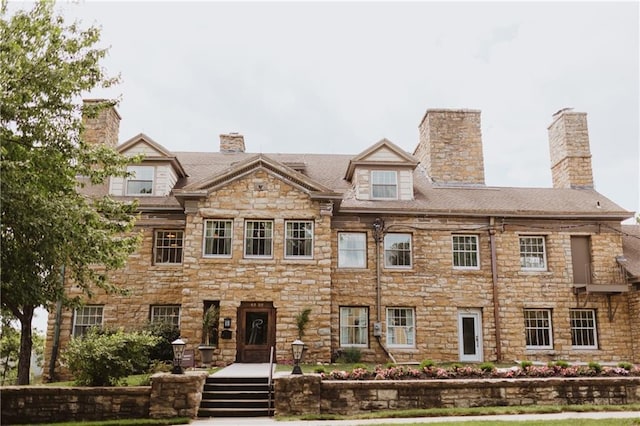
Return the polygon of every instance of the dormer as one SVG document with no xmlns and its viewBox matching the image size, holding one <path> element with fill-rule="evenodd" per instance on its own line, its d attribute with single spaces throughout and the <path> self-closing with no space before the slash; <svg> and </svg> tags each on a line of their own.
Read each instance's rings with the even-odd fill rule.
<svg viewBox="0 0 640 426">
<path fill-rule="evenodd" d="M 400 200 L 414 200 L 413 185 L 413 172 L 419 162 L 415 158 L 387 139 L 383 139 L 350 160 L 345 179 L 352 183 L 355 193 L 356 199 L 361 200 L 387 201 Z"/>
<path fill-rule="evenodd" d="M 126 178 L 118 177 L 111 178 L 109 191 L 111 195 L 141 197 L 150 196 L 161 197 L 168 196 L 178 180 L 187 176 L 181 164 L 173 154 L 148 136 L 141 133 L 115 148 L 120 154 L 131 157 L 142 155 L 144 159 L 139 163 L 129 165 L 126 170 L 132 175 Z"/>
</svg>

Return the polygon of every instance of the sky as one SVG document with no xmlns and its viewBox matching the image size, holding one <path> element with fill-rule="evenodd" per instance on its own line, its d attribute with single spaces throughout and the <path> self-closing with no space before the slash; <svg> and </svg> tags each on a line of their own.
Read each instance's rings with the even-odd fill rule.
<svg viewBox="0 0 640 426">
<path fill-rule="evenodd" d="M 57 8 L 69 21 L 79 20 L 82 27 L 96 25 L 102 28 L 101 45 L 111 49 L 103 64 L 110 75 L 121 75 L 121 84 L 109 90 L 92 92 L 85 97 L 120 98 L 120 142 L 143 132 L 171 151 L 218 151 L 220 133 L 238 132 L 244 135 L 247 152 L 278 153 L 336 153 L 357 155 L 384 137 L 411 153 L 418 142 L 418 126 L 427 109 L 462 108 L 481 110 L 486 185 L 495 186 L 552 187 L 547 129 L 555 112 L 566 107 L 587 113 L 595 187 L 600 193 L 631 212 L 640 210 L 640 139 L 639 2 L 631 2 L 263 2 L 82 2 L 58 3 Z"/>
</svg>

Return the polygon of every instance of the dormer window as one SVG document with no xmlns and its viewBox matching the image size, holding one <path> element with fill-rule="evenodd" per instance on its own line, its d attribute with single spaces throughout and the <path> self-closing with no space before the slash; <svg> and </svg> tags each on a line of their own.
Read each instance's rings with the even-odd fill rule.
<svg viewBox="0 0 640 426">
<path fill-rule="evenodd" d="M 131 175 L 126 178 L 126 195 L 152 195 L 153 193 L 154 180 L 155 168 L 151 166 L 127 166 L 127 172 Z"/>
<path fill-rule="evenodd" d="M 397 171 L 379 170 L 371 170 L 371 195 L 372 199 L 397 199 L 398 197 Z"/>
</svg>

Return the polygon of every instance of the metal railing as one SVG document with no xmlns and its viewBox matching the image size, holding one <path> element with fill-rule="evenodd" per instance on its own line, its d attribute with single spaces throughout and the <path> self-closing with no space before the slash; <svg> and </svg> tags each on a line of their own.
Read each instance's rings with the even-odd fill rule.
<svg viewBox="0 0 640 426">
<path fill-rule="evenodd" d="M 274 393 L 272 384 L 273 380 L 273 376 L 274 354 L 274 347 L 271 345 L 270 350 L 269 370 L 268 383 L 268 396 L 269 394 L 268 401 L 268 414 L 271 415 L 271 410 L 275 408 L 273 405 L 274 397 Z"/>
</svg>

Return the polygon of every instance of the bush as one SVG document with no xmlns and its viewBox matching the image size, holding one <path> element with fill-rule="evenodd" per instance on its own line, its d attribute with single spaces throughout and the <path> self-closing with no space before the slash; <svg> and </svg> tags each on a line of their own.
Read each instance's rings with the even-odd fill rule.
<svg viewBox="0 0 640 426">
<path fill-rule="evenodd" d="M 633 364 L 632 364 L 628 362 L 619 362 L 617 365 L 617 367 L 630 371 L 633 369 Z"/>
<path fill-rule="evenodd" d="M 323 366 L 318 366 L 314 368 L 314 372 L 317 374 L 322 374 L 326 373 L 325 367 Z"/>
<path fill-rule="evenodd" d="M 419 370 L 424 370 L 425 368 L 429 369 L 435 367 L 435 365 L 436 365 L 434 361 L 429 359 L 426 359 L 421 362 L 419 368 L 421 369 Z"/>
<path fill-rule="evenodd" d="M 592 361 L 588 363 L 588 368 L 592 370 L 596 373 L 599 374 L 601 373 L 603 369 L 600 363 L 593 361 Z"/>
<path fill-rule="evenodd" d="M 347 363 L 356 363 L 360 362 L 361 356 L 362 356 L 361 351 L 359 348 L 355 347 L 351 347 L 349 348 L 345 348 L 342 353 L 341 357 L 344 358 L 344 362 Z"/>
<path fill-rule="evenodd" d="M 146 332 L 126 332 L 122 330 L 107 332 L 96 330 L 90 330 L 84 337 L 71 339 L 63 358 L 75 378 L 75 383 L 79 385 L 94 386 L 116 386 L 123 377 L 142 371 L 147 371 L 149 364 L 149 352 L 161 339 Z"/>
<path fill-rule="evenodd" d="M 150 350 L 149 357 L 151 360 L 164 361 L 173 361 L 173 349 L 171 343 L 172 342 L 180 337 L 180 330 L 173 324 L 167 321 L 148 323 L 143 330 L 154 336 L 161 338 L 156 345 Z"/>
<path fill-rule="evenodd" d="M 493 363 L 489 362 L 484 362 L 479 365 L 479 369 L 486 373 L 491 373 L 495 370 L 495 366 Z"/>
<path fill-rule="evenodd" d="M 520 362 L 520 368 L 524 370 L 525 370 L 533 366 L 533 362 L 528 360 L 524 360 Z"/>
<path fill-rule="evenodd" d="M 555 362 L 555 366 L 559 367 L 560 368 L 569 368 L 570 366 L 570 365 L 567 361 L 561 360 L 559 360 Z"/>
</svg>

